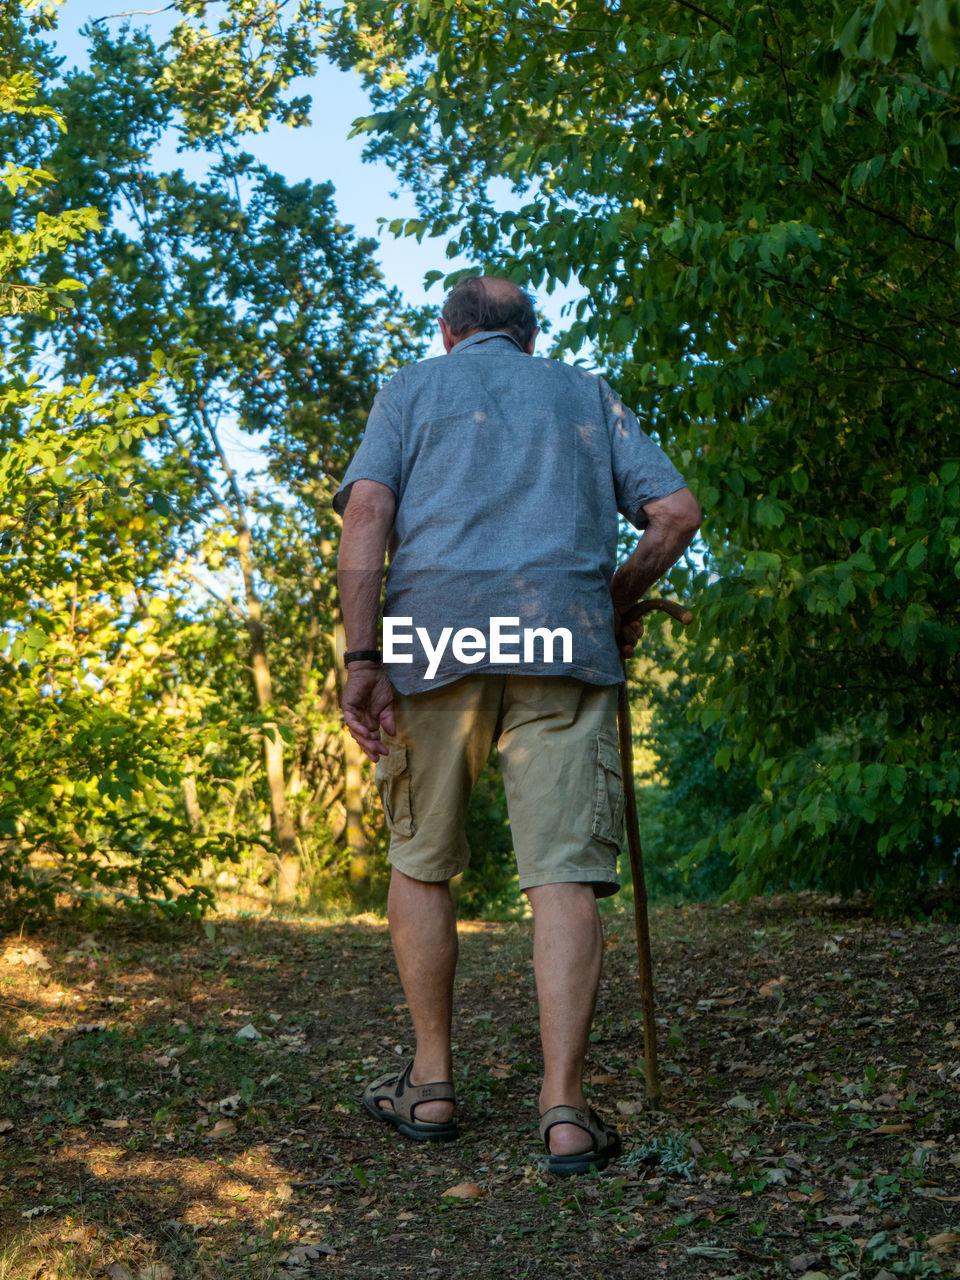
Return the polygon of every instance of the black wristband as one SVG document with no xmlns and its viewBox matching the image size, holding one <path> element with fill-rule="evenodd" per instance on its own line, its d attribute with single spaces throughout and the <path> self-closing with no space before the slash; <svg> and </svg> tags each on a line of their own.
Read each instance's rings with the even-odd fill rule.
<svg viewBox="0 0 960 1280">
<path fill-rule="evenodd" d="M 345 666 L 354 661 L 369 661 L 378 663 L 382 663 L 382 652 L 379 650 L 364 650 L 360 651 L 355 651 L 345 652 L 343 656 L 343 661 Z"/>
</svg>

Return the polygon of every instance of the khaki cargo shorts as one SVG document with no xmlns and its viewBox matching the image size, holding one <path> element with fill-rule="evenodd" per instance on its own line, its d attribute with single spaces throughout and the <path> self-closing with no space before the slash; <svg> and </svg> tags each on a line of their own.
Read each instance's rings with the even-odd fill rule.
<svg viewBox="0 0 960 1280">
<path fill-rule="evenodd" d="M 375 776 L 390 831 L 389 861 L 413 880 L 443 882 L 466 869 L 470 854 L 464 831 L 469 796 L 495 741 L 498 747 L 521 889 L 559 882 L 590 882 L 598 898 L 618 891 L 617 861 L 622 842 L 624 805 L 616 726 L 617 686 L 595 686 L 567 677 L 488 674 L 472 675 L 415 696 L 395 693 L 396 736 L 381 735 L 392 750 L 377 763 Z"/>
</svg>

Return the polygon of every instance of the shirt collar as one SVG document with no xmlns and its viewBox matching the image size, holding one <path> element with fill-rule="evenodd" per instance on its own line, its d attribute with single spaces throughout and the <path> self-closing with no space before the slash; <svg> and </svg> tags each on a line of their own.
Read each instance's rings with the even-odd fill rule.
<svg viewBox="0 0 960 1280">
<path fill-rule="evenodd" d="M 473 334 L 457 343 L 449 354 L 456 354 L 472 346 L 481 344 L 492 339 L 505 339 L 523 353 L 523 348 L 511 335 L 501 329 L 494 331 L 481 331 Z"/>
</svg>

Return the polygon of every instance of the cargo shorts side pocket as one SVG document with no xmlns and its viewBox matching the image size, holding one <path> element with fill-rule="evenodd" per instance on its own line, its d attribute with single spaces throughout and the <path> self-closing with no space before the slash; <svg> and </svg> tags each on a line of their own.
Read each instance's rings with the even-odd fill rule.
<svg viewBox="0 0 960 1280">
<path fill-rule="evenodd" d="M 389 754 L 378 761 L 375 770 L 375 783 L 381 798 L 387 824 L 390 830 L 400 836 L 409 837 L 415 834 L 411 797 L 411 782 L 408 766 L 406 745 L 391 747 Z"/>
<path fill-rule="evenodd" d="M 597 750 L 595 793 L 592 833 L 597 839 L 615 845 L 619 850 L 623 839 L 625 805 L 621 775 L 621 766 L 618 745 L 615 739 L 605 734 L 598 734 L 596 738 Z"/>
</svg>

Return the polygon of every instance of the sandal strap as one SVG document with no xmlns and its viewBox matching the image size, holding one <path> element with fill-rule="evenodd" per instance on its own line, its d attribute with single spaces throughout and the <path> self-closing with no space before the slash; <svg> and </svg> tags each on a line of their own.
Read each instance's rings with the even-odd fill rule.
<svg viewBox="0 0 960 1280">
<path fill-rule="evenodd" d="M 561 1124 L 570 1124 L 586 1132 L 591 1138 L 595 1152 L 601 1150 L 607 1131 L 599 1117 L 592 1109 L 586 1112 L 578 1108 L 566 1105 L 558 1105 L 547 1110 L 540 1118 L 540 1135 L 549 1154 L 549 1133 L 552 1128 Z"/>
<path fill-rule="evenodd" d="M 370 1092 L 381 1100 L 390 1101 L 394 1107 L 394 1112 L 408 1122 L 414 1122 L 414 1110 L 422 1102 L 438 1100 L 456 1102 L 455 1090 L 451 1082 L 433 1082 L 415 1086 L 409 1079 L 414 1059 L 410 1059 L 400 1072 L 390 1073 L 372 1082 L 369 1087 Z"/>
</svg>

